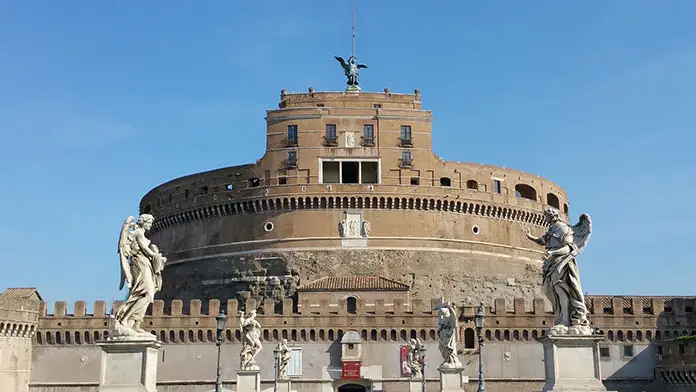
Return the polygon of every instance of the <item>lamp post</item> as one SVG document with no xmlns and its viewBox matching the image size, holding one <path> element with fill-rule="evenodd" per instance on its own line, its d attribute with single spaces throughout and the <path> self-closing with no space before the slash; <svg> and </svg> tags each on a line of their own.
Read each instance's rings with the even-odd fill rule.
<svg viewBox="0 0 696 392">
<path fill-rule="evenodd" d="M 280 347 L 279 349 L 280 344 L 279 342 L 279 345 L 275 348 L 273 352 L 274 358 L 274 392 L 277 392 L 278 381 L 279 371 Z"/>
<path fill-rule="evenodd" d="M 421 345 L 420 350 L 420 361 L 422 380 L 422 392 L 426 392 L 426 383 L 425 366 L 426 368 L 425 355 L 426 349 L 425 347 Z"/>
<path fill-rule="evenodd" d="M 475 316 L 475 323 L 477 334 L 479 346 L 479 367 L 478 371 L 479 373 L 478 380 L 478 392 L 485 392 L 484 382 L 483 365 L 482 350 L 484 345 L 483 340 L 482 331 L 484 324 L 484 313 L 483 302 L 481 302 L 477 312 Z"/>
<path fill-rule="evenodd" d="M 224 311 L 221 311 L 217 317 L 216 315 L 216 325 L 217 333 L 216 337 L 217 355 L 217 372 L 215 388 L 215 392 L 222 392 L 222 383 L 220 378 L 221 372 L 220 364 L 221 352 L 221 347 L 223 339 L 223 332 L 226 326 L 227 317 Z"/>
</svg>

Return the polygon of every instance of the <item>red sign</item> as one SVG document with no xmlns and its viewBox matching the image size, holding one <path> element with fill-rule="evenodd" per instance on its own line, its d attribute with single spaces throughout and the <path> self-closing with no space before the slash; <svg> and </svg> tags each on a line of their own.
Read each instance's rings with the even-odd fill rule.
<svg viewBox="0 0 696 392">
<path fill-rule="evenodd" d="M 357 361 L 342 361 L 342 379 L 347 379 L 356 380 L 360 379 L 360 370 L 361 362 Z"/>
<path fill-rule="evenodd" d="M 401 345 L 400 348 L 400 355 L 401 373 L 401 377 L 410 377 L 412 373 L 411 374 L 411 369 L 408 362 L 408 356 L 409 346 L 407 345 Z"/>
</svg>

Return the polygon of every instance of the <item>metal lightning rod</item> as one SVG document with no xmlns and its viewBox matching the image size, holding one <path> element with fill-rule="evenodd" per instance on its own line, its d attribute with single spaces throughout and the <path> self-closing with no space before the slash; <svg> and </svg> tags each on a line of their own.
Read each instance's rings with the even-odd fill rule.
<svg viewBox="0 0 696 392">
<path fill-rule="evenodd" d="M 357 1 L 353 0 L 352 7 L 352 56 L 355 57 L 355 6 L 356 2 Z"/>
</svg>

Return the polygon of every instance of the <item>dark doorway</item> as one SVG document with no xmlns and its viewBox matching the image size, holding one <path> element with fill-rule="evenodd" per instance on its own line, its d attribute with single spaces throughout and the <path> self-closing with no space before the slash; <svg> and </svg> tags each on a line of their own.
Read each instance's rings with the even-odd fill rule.
<svg viewBox="0 0 696 392">
<path fill-rule="evenodd" d="M 347 384 L 343 385 L 338 388 L 338 392 L 367 392 L 367 388 L 364 386 L 356 384 Z"/>
</svg>

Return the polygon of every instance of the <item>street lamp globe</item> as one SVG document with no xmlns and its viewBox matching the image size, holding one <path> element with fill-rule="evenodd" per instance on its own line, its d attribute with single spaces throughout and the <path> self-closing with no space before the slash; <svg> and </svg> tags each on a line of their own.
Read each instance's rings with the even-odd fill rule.
<svg viewBox="0 0 696 392">
<path fill-rule="evenodd" d="M 483 304 L 482 301 L 475 316 L 475 324 L 477 329 L 481 330 L 484 326 L 484 313 Z"/>
<path fill-rule="evenodd" d="M 226 326 L 227 317 L 224 311 L 221 311 L 217 317 L 216 315 L 216 328 L 219 335 L 225 328 Z"/>
</svg>

